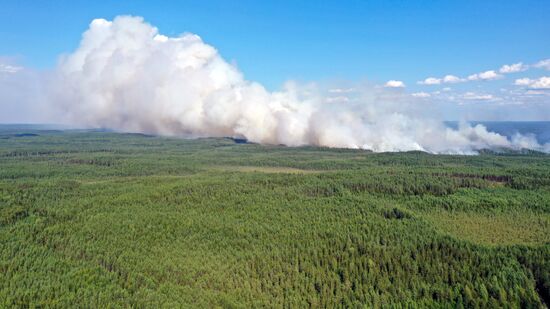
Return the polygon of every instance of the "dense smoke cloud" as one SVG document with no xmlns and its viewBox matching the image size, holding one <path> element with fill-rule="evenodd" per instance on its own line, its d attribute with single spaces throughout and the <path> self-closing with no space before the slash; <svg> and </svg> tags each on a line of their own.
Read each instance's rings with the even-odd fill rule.
<svg viewBox="0 0 550 309">
<path fill-rule="evenodd" d="M 195 34 L 185 34 L 179 37 L 167 37 L 158 33 L 157 29 L 144 22 L 142 18 L 123 16 L 110 21 L 96 18 L 85 33 L 77 50 L 61 59 L 49 86 L 49 96 L 57 108 L 61 108 L 71 122 L 77 126 L 104 127 L 118 130 L 187 137 L 219 137 L 226 136 L 243 137 L 253 142 L 294 146 L 305 145 L 369 149 L 375 151 L 396 151 L 419 150 L 438 153 L 472 153 L 479 149 L 500 147 L 545 149 L 532 137 L 518 136 L 510 140 L 479 125 L 473 127 L 465 124 L 456 129 L 447 128 L 442 122 L 432 121 L 399 95 L 400 89 L 381 89 L 374 87 L 362 87 L 341 91 L 310 85 L 302 86 L 289 82 L 280 92 L 270 92 L 258 83 L 245 80 L 241 72 L 233 65 L 225 61 L 212 46 L 206 44 Z"/>
</svg>

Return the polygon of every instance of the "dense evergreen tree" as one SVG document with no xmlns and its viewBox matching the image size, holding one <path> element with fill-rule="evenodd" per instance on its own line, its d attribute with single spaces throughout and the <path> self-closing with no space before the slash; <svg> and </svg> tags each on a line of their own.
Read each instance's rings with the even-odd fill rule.
<svg viewBox="0 0 550 309">
<path fill-rule="evenodd" d="M 370 307 L 418 308 L 431 307 L 511 307 L 540 308 L 550 303 L 550 161 L 548 155 L 512 153 L 471 156 L 436 156 L 418 152 L 377 154 L 354 150 L 307 147 L 295 148 L 234 143 L 231 139 L 187 140 L 101 132 L 37 132 L 27 136 L 0 131 L 0 307 L 221 307 L 234 308 L 267 307 L 355 308 Z"/>
</svg>

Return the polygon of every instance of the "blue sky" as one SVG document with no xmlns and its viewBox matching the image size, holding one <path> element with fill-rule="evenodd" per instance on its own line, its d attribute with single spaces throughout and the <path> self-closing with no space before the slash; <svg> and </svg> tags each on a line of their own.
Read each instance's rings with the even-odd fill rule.
<svg viewBox="0 0 550 309">
<path fill-rule="evenodd" d="M 225 59 L 236 63 L 247 79 L 260 82 L 269 89 L 276 90 L 287 80 L 310 81 L 336 80 L 369 81 L 382 84 L 390 80 L 402 81 L 410 93 L 433 93 L 451 87 L 462 96 L 495 93 L 505 86 L 513 91 L 517 79 L 530 78 L 524 85 L 534 85 L 538 79 L 548 75 L 548 71 L 532 65 L 550 57 L 550 1 L 310 1 L 51 1 L 5 0 L 0 7 L 0 58 L 14 59 L 22 66 L 43 69 L 53 68 L 60 54 L 68 53 L 77 48 L 82 34 L 94 18 L 112 19 L 118 15 L 137 15 L 158 28 L 160 33 L 170 36 L 176 36 L 184 32 L 192 32 L 201 36 L 205 42 L 217 48 Z M 450 84 L 424 85 L 418 83 L 428 77 L 441 78 L 448 74 L 466 80 L 471 75 L 492 70 L 496 72 L 504 65 L 520 62 L 531 67 L 488 82 L 480 80 Z M 544 94 L 543 101 L 547 102 L 549 96 Z"/>
<path fill-rule="evenodd" d="M 531 63 L 550 57 L 550 1 L 296 1 L 164 1 L 160 4 L 150 1 L 19 1 L 3 1 L 0 10 L 0 55 L 19 56 L 27 66 L 53 67 L 59 54 L 74 50 L 91 20 L 99 17 L 109 19 L 122 14 L 140 15 L 158 28 L 160 32 L 172 36 L 188 31 L 199 34 L 206 42 L 216 47 L 226 59 L 235 61 L 248 78 L 259 81 L 271 88 L 276 88 L 286 80 L 355 79 L 387 80 L 396 79 L 405 81 L 408 85 L 426 77 L 450 74 L 460 76 L 497 68 L 504 64 L 520 62 Z"/>
</svg>

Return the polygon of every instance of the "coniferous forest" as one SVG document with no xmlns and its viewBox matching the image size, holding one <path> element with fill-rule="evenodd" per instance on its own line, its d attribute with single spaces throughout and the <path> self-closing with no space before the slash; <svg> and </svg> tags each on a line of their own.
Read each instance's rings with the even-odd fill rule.
<svg viewBox="0 0 550 309">
<path fill-rule="evenodd" d="M 433 155 L 420 152 L 394 153 L 372 153 L 359 150 L 255 145 L 227 138 L 194 140 L 96 131 L 23 130 L 9 127 L 0 131 L 0 307 L 156 308 L 160 307 L 239 308 L 271 307 L 276 308 L 414 308 L 437 307 L 468 308 L 546 308 L 550 303 L 550 156 L 533 152 L 485 152 L 472 156 Z"/>
</svg>

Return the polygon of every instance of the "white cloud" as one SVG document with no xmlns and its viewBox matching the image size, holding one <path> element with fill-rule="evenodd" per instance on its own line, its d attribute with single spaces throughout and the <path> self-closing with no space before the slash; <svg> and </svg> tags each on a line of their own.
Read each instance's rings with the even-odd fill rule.
<svg viewBox="0 0 550 309">
<path fill-rule="evenodd" d="M 503 76 L 497 73 L 493 70 L 489 70 L 489 71 L 482 72 L 477 74 L 473 74 L 469 76 L 468 75 L 468 80 L 472 81 L 479 80 L 494 80 L 502 78 Z"/>
<path fill-rule="evenodd" d="M 329 93 L 348 93 L 353 92 L 356 90 L 353 88 L 333 88 L 328 90 Z"/>
<path fill-rule="evenodd" d="M 9 65 L 8 64 L 4 64 L 0 63 L 0 73 L 16 73 L 22 69 L 21 67 Z"/>
<path fill-rule="evenodd" d="M 402 81 L 394 80 L 390 80 L 383 86 L 391 88 L 404 88 L 405 86 L 405 85 Z"/>
<path fill-rule="evenodd" d="M 473 92 L 466 92 L 462 97 L 467 100 L 494 100 L 495 98 L 493 95 L 489 94 L 477 94 Z"/>
<path fill-rule="evenodd" d="M 522 86 L 526 86 L 531 89 L 550 89 L 550 77 L 544 76 L 537 79 L 524 78 L 518 79 L 515 80 L 515 85 Z"/>
<path fill-rule="evenodd" d="M 421 98 L 427 98 L 431 96 L 429 93 L 423 92 L 418 92 L 410 94 L 414 97 Z"/>
<path fill-rule="evenodd" d="M 461 78 L 457 76 L 448 74 L 450 75 L 447 75 L 442 78 L 429 77 L 422 81 L 419 81 L 418 84 L 425 85 L 438 85 L 443 83 L 447 83 L 451 84 L 458 83 L 466 81 L 466 79 Z"/>
<path fill-rule="evenodd" d="M 515 81 L 515 85 L 522 86 L 528 86 L 530 84 L 531 80 L 532 79 L 526 78 L 522 78 L 520 79 L 516 79 Z"/>
<path fill-rule="evenodd" d="M 325 99 L 327 103 L 344 102 L 348 102 L 350 101 L 349 97 L 345 96 L 336 96 L 334 97 L 328 97 Z"/>
<path fill-rule="evenodd" d="M 437 85 L 441 84 L 442 79 L 433 77 L 428 77 L 423 81 L 419 81 L 418 84 L 429 85 Z"/>
<path fill-rule="evenodd" d="M 533 66 L 537 68 L 545 69 L 546 70 L 550 70 L 550 59 L 545 59 L 540 61 L 534 65 Z"/>
<path fill-rule="evenodd" d="M 442 89 L 442 91 L 447 92 L 452 90 L 452 88 L 450 87 L 446 87 Z"/>
<path fill-rule="evenodd" d="M 443 79 L 442 81 L 445 83 L 457 83 L 465 81 L 465 80 L 456 76 L 452 75 L 446 75 Z"/>
<path fill-rule="evenodd" d="M 523 64 L 524 63 L 520 62 L 518 63 L 507 65 L 503 65 L 499 70 L 500 73 L 505 74 L 514 73 L 524 71 L 528 69 L 528 66 Z"/>
<path fill-rule="evenodd" d="M 521 62 L 510 64 L 506 64 L 500 67 L 498 71 L 494 70 L 490 70 L 470 75 L 466 78 L 461 78 L 457 76 L 449 74 L 441 78 L 435 77 L 429 77 L 422 81 L 416 82 L 421 85 L 437 85 L 449 83 L 449 84 L 470 81 L 489 81 L 494 80 L 501 79 L 505 76 L 502 74 L 507 74 L 521 72 L 528 70 L 531 67 L 541 68 L 543 69 L 550 70 L 550 59 L 546 59 L 538 62 L 538 63 L 531 65 L 526 65 Z"/>
</svg>

